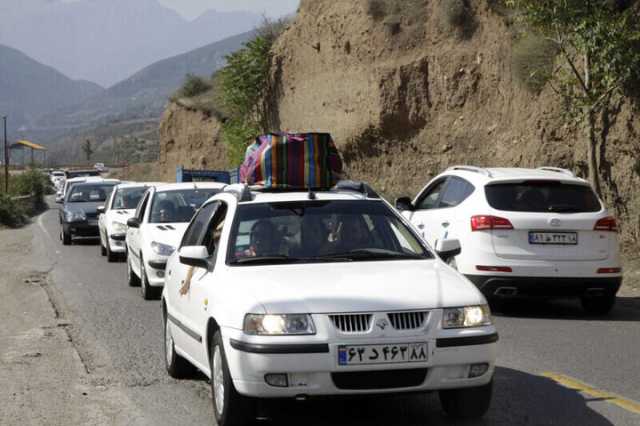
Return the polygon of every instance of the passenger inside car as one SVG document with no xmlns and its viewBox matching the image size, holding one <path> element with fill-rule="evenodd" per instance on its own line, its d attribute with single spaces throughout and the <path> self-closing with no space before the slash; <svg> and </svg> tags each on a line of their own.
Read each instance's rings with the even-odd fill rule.
<svg viewBox="0 0 640 426">
<path fill-rule="evenodd" d="M 256 257 L 273 255 L 277 255 L 277 245 L 275 239 L 275 233 L 276 231 L 273 224 L 268 220 L 258 220 L 252 227 L 250 237 L 250 247 L 244 252 L 244 256 L 251 257 Z"/>
</svg>

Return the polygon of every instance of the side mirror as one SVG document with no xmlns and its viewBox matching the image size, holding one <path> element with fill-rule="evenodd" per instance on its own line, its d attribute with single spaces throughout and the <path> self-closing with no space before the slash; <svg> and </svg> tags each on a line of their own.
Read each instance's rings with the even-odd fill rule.
<svg viewBox="0 0 640 426">
<path fill-rule="evenodd" d="M 180 263 L 191 266 L 203 268 L 207 269 L 209 265 L 208 259 L 209 255 L 207 248 L 203 246 L 184 246 L 179 251 L 179 257 Z"/>
<path fill-rule="evenodd" d="M 97 213 L 98 215 L 106 213 L 105 212 L 105 206 L 98 206 L 97 209 Z"/>
<path fill-rule="evenodd" d="M 127 226 L 131 228 L 139 228 L 140 226 L 140 222 L 138 218 L 134 217 L 133 218 L 129 218 L 127 221 Z"/>
<path fill-rule="evenodd" d="M 461 247 L 459 239 L 445 239 L 443 240 L 439 240 L 436 244 L 436 251 L 442 260 L 446 262 L 461 253 Z"/>
<path fill-rule="evenodd" d="M 408 197 L 401 197 L 396 200 L 396 201 L 395 205 L 397 210 L 402 211 L 413 211 L 414 207 L 410 198 Z"/>
</svg>

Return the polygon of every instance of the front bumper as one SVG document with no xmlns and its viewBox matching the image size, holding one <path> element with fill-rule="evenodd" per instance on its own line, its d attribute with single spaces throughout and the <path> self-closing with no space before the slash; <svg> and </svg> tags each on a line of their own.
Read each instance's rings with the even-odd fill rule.
<svg viewBox="0 0 640 426">
<path fill-rule="evenodd" d="M 480 386 L 486 384 L 491 380 L 494 371 L 498 336 L 493 327 L 488 330 L 465 330 L 452 337 L 430 338 L 426 336 L 421 337 L 366 340 L 366 344 L 428 343 L 429 356 L 427 362 L 343 366 L 338 363 L 338 348 L 345 344 L 361 344 L 365 342 L 351 341 L 328 343 L 273 343 L 273 339 L 253 339 L 234 329 L 223 329 L 226 356 L 235 388 L 243 395 L 265 398 L 284 398 L 302 395 L 311 396 L 405 393 Z M 277 387 L 268 385 L 264 377 L 268 374 L 288 374 L 288 387 Z M 470 365 L 483 363 L 488 365 L 487 371 L 479 377 L 469 378 Z"/>
<path fill-rule="evenodd" d="M 88 221 L 83 221 L 63 223 L 63 229 L 65 233 L 69 233 L 73 236 L 88 237 L 97 237 L 100 235 L 97 220 L 90 220 Z"/>
<path fill-rule="evenodd" d="M 165 270 L 167 262 L 167 259 L 153 259 L 148 261 L 145 260 L 146 266 L 146 270 L 148 282 L 151 287 L 163 287 L 165 280 Z"/>
<path fill-rule="evenodd" d="M 126 250 L 126 242 L 125 244 L 126 237 L 126 233 L 116 233 L 109 235 L 109 247 L 112 253 L 124 253 Z"/>
<path fill-rule="evenodd" d="M 464 275 L 476 285 L 487 298 L 501 297 L 506 298 L 549 298 L 578 297 L 589 294 L 616 295 L 622 283 L 622 276 L 596 277 L 530 277 L 516 276 Z"/>
</svg>

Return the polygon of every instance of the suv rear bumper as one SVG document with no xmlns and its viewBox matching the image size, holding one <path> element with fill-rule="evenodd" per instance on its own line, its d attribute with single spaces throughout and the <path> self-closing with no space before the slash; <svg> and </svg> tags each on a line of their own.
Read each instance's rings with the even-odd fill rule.
<svg viewBox="0 0 640 426">
<path fill-rule="evenodd" d="M 581 277 L 577 278 L 567 277 L 532 277 L 512 276 L 514 277 L 479 275 L 464 275 L 476 285 L 487 298 L 502 297 L 506 298 L 529 297 L 551 298 L 556 297 L 578 297 L 591 294 L 615 295 L 621 286 L 623 276 L 605 277 Z"/>
</svg>

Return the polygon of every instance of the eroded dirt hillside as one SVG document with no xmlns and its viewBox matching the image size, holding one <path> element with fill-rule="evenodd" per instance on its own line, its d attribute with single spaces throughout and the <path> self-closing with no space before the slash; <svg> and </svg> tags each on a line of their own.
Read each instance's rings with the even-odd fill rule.
<svg viewBox="0 0 640 426">
<path fill-rule="evenodd" d="M 160 155 L 158 169 L 160 179 L 171 182 L 176 180 L 176 168 L 180 166 L 196 169 L 212 169 L 223 170 L 227 169 L 227 160 L 225 147 L 220 137 L 221 123 L 214 117 L 204 112 L 187 108 L 176 103 L 171 103 L 164 113 L 160 128 Z"/>
<path fill-rule="evenodd" d="M 586 175 L 586 144 L 579 129 L 566 125 L 561 116 L 561 104 L 548 86 L 539 94 L 530 93 L 512 78 L 511 61 L 513 30 L 487 1 L 472 1 L 473 18 L 463 33 L 446 26 L 441 1 L 415 0 L 308 0 L 303 2 L 294 22 L 278 41 L 274 51 L 273 70 L 272 127 L 293 130 L 322 130 L 332 132 L 344 156 L 351 176 L 371 181 L 389 197 L 415 193 L 434 175 L 448 166 L 461 163 L 485 166 L 536 166 L 551 165 L 569 168 L 582 175 Z M 610 115 L 601 165 L 608 205 L 615 205 L 622 222 L 624 243 L 637 243 L 640 235 L 640 117 L 627 101 L 622 101 Z"/>
</svg>

